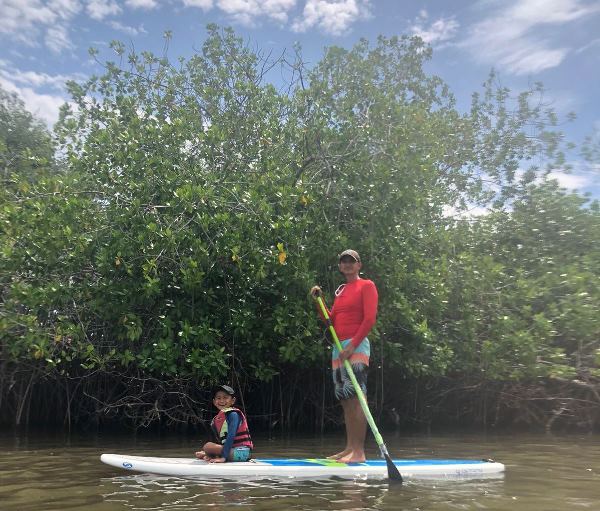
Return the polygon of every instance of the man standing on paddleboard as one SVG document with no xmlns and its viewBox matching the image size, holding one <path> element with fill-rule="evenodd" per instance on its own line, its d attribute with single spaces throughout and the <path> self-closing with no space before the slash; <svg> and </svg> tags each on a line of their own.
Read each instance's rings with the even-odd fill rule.
<svg viewBox="0 0 600 511">
<path fill-rule="evenodd" d="M 362 391 L 366 397 L 367 390 L 366 386 L 370 352 L 370 344 L 367 336 L 375 323 L 378 303 L 378 295 L 376 286 L 371 280 L 362 279 L 359 275 L 362 265 L 358 251 L 347 249 L 340 254 L 338 267 L 347 282 L 337 288 L 333 305 L 329 314 L 334 328 L 342 342 L 342 352 L 335 347 L 332 351 L 332 366 L 335 395 L 342 405 L 346 430 L 346 446 L 344 450 L 329 457 L 342 462 L 365 462 L 364 447 L 367 423 L 354 387 L 344 366 L 344 360 L 349 361 Z M 312 297 L 322 296 L 322 289 L 315 285 L 311 290 Z"/>
</svg>

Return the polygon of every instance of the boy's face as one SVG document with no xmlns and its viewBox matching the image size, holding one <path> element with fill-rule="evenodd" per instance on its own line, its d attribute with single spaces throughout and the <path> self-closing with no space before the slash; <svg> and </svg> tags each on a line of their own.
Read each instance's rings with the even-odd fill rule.
<svg viewBox="0 0 600 511">
<path fill-rule="evenodd" d="M 219 390 L 216 393 L 213 399 L 214 406 L 220 410 L 226 408 L 232 407 L 236 401 L 235 397 L 230 395 L 223 391 Z"/>
</svg>

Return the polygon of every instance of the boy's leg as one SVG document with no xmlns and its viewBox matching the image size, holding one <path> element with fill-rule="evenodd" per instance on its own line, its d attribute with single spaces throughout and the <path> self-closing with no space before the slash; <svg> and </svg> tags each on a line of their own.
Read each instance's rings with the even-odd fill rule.
<svg viewBox="0 0 600 511">
<path fill-rule="evenodd" d="M 212 442 L 207 442 L 203 447 L 202 451 L 203 450 L 206 456 L 211 457 L 220 457 L 222 453 L 223 449 L 223 445 Z"/>
</svg>

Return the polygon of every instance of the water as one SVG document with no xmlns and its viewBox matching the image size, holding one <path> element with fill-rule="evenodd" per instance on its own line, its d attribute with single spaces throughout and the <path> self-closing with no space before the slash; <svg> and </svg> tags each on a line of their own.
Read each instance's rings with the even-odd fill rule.
<svg viewBox="0 0 600 511">
<path fill-rule="evenodd" d="M 493 458 L 504 463 L 507 471 L 503 479 L 448 481 L 410 481 L 401 486 L 393 486 L 384 481 L 345 481 L 267 480 L 250 482 L 188 480 L 179 478 L 132 474 L 100 464 L 99 457 L 102 452 L 115 452 L 185 457 L 190 455 L 199 445 L 193 439 L 175 434 L 164 437 L 103 436 L 66 438 L 43 435 L 16 436 L 12 434 L 1 434 L 0 442 L 0 511 L 75 510 L 184 510 L 238 508 L 257 510 L 412 510 L 416 511 L 459 510 L 561 511 L 568 510 L 600 510 L 600 436 L 503 435 L 499 436 L 468 435 L 407 437 L 384 435 L 392 457 L 424 458 L 435 457 Z M 338 435 L 321 438 L 303 437 L 274 440 L 258 439 L 256 455 L 262 457 L 311 457 L 329 454 L 342 445 Z M 368 457 L 377 457 L 377 448 L 370 440 Z"/>
</svg>

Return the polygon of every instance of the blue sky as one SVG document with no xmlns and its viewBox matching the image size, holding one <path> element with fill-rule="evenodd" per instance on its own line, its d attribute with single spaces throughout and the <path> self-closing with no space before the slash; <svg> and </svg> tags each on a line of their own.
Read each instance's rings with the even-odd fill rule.
<svg viewBox="0 0 600 511">
<path fill-rule="evenodd" d="M 479 90 L 492 67 L 496 69 L 503 84 L 518 92 L 537 80 L 543 82 L 548 90 L 545 98 L 563 119 L 572 110 L 578 119 L 561 127 L 569 139 L 580 144 L 585 136 L 600 132 L 600 0 L 480 0 L 476 1 L 326 0 L 0 0 L 0 84 L 4 89 L 18 93 L 29 109 L 51 125 L 57 118 L 59 106 L 68 98 L 63 88 L 67 79 L 82 79 L 100 71 L 86 53 L 90 46 L 97 47 L 105 57 L 110 57 L 107 47 L 110 40 L 117 39 L 140 50 L 161 51 L 164 42 L 161 35 L 167 30 L 174 32 L 169 52 L 170 57 L 189 56 L 200 46 L 206 34 L 205 24 L 213 22 L 234 27 L 237 33 L 261 48 L 278 53 L 299 41 L 306 61 L 315 62 L 320 59 L 324 47 L 334 45 L 350 47 L 362 36 L 374 41 L 378 34 L 386 35 L 417 34 L 432 45 L 435 54 L 427 69 L 447 81 L 462 108 L 467 108 L 473 92 Z M 572 175 L 556 174 L 563 187 L 600 194 L 600 165 L 586 165 L 575 152 L 570 155 L 575 171 Z"/>
</svg>

